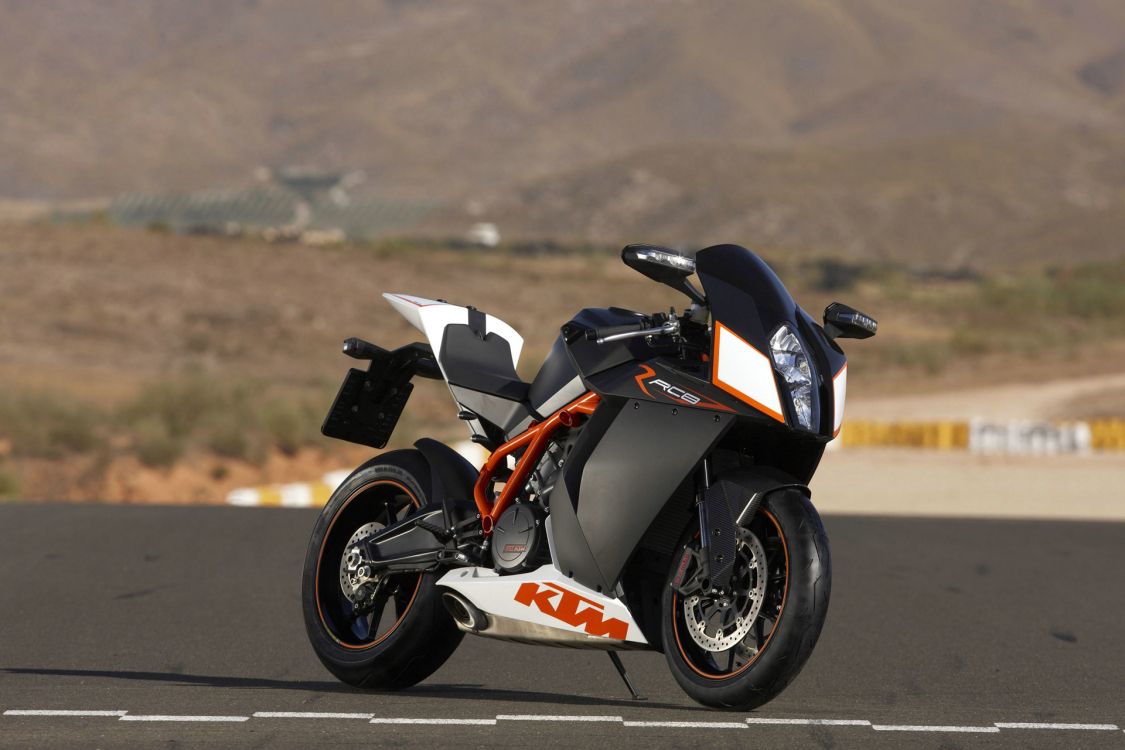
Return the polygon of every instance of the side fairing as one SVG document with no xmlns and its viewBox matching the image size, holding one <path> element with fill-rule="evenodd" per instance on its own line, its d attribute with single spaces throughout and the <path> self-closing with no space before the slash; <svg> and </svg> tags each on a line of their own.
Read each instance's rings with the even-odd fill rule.
<svg viewBox="0 0 1125 750">
<path fill-rule="evenodd" d="M 437 586 L 455 590 L 492 618 L 536 625 L 541 640 L 552 641 L 552 631 L 559 632 L 560 645 L 587 647 L 603 647 L 598 642 L 643 647 L 649 645 L 642 631 L 624 602 L 567 578 L 551 564 L 522 574 L 501 575 L 489 568 L 457 568 L 448 572 L 437 581 Z"/>
<path fill-rule="evenodd" d="M 605 399 L 586 426 L 566 464 L 562 479 L 550 496 L 552 545 L 560 570 L 583 585 L 602 591 L 612 591 L 640 540 L 676 488 L 689 476 L 733 422 L 734 414 L 696 409 L 689 409 L 642 400 Z"/>
</svg>

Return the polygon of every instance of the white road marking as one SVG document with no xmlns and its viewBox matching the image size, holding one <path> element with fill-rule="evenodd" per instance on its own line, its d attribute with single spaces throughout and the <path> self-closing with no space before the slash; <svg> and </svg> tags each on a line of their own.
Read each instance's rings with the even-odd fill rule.
<svg viewBox="0 0 1125 750">
<path fill-rule="evenodd" d="M 835 726 L 862 726 L 867 727 L 871 726 L 871 722 L 867 720 L 843 719 L 807 719 L 752 717 L 745 720 L 747 724 L 786 725 L 812 725 Z"/>
<path fill-rule="evenodd" d="M 572 715 L 497 715 L 496 719 L 502 721 L 538 721 L 561 722 L 615 722 L 619 723 L 624 720 L 621 716 Z"/>
<path fill-rule="evenodd" d="M 60 717 L 64 716 L 85 717 L 118 717 L 123 716 L 128 712 L 124 711 L 108 710 L 37 710 L 11 709 L 3 711 L 3 715 L 14 716 L 43 716 Z"/>
<path fill-rule="evenodd" d="M 331 712 L 256 712 L 251 715 L 255 718 L 283 718 L 306 719 L 324 718 L 329 719 L 346 719 L 369 720 L 375 717 L 373 713 L 353 713 Z"/>
<path fill-rule="evenodd" d="M 702 722 L 680 721 L 623 721 L 625 727 L 681 728 L 718 729 L 744 729 L 748 728 L 746 724 L 741 722 Z"/>
<path fill-rule="evenodd" d="M 447 725 L 493 726 L 500 722 L 586 722 L 621 723 L 624 727 L 694 729 L 745 729 L 752 725 L 869 727 L 875 731 L 951 733 L 997 733 L 1003 730 L 1065 730 L 1118 731 L 1120 726 L 1110 723 L 1019 722 L 998 722 L 990 726 L 872 724 L 869 720 L 855 719 L 781 718 L 773 717 L 749 717 L 740 722 L 726 721 L 625 721 L 622 716 L 599 715 L 527 714 L 501 714 L 492 719 L 377 717 L 371 713 L 279 711 L 259 711 L 252 714 L 255 719 L 319 719 L 362 720 L 373 724 L 442 726 Z M 133 722 L 207 722 L 240 723 L 248 721 L 252 716 L 210 715 L 141 715 L 122 710 L 8 709 L 2 712 L 3 716 L 68 717 L 104 717 Z"/>
<path fill-rule="evenodd" d="M 127 714 L 119 717 L 119 721 L 146 722 L 247 722 L 250 716 L 179 715 L 131 715 Z"/>
<path fill-rule="evenodd" d="M 440 718 L 372 718 L 369 723 L 378 724 L 413 724 L 436 725 L 478 725 L 489 726 L 496 725 L 497 719 L 462 719 Z"/>
<path fill-rule="evenodd" d="M 995 726 L 1002 729 L 1037 729 L 1060 730 L 1092 730 L 1115 731 L 1119 729 L 1118 725 L 1114 724 L 1091 724 L 1069 723 L 1036 723 L 1014 722 L 1006 722 L 1004 723 L 996 723 Z"/>
<path fill-rule="evenodd" d="M 877 731 L 927 732 L 970 733 L 1000 733 L 1000 728 L 996 726 L 959 726 L 937 725 L 872 725 L 873 729 Z"/>
</svg>

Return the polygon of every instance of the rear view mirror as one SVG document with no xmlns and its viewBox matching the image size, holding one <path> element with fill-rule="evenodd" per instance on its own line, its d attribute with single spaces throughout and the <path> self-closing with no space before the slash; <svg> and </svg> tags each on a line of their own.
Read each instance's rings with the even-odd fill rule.
<svg viewBox="0 0 1125 750">
<path fill-rule="evenodd" d="M 824 326 L 825 332 L 831 339 L 844 338 L 866 339 L 875 335 L 878 325 L 876 320 L 848 306 L 835 301 L 824 310 Z"/>
<path fill-rule="evenodd" d="M 642 244 L 632 244 L 625 247 L 622 252 L 622 258 L 625 264 L 653 280 L 669 286 L 685 294 L 698 304 L 704 304 L 705 298 L 691 283 L 688 279 L 695 271 L 695 260 L 665 248 Z"/>
</svg>

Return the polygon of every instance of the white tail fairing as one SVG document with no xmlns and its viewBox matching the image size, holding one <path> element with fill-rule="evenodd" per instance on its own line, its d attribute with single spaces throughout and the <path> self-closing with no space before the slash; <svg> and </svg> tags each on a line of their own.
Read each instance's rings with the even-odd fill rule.
<svg viewBox="0 0 1125 750">
<path fill-rule="evenodd" d="M 447 385 L 449 378 L 445 365 L 441 360 L 442 344 L 447 326 L 454 324 L 469 324 L 469 308 L 423 297 L 397 293 L 384 293 L 383 297 L 408 321 L 425 334 Z M 491 315 L 485 314 L 485 330 L 506 340 L 510 348 L 513 368 L 517 367 L 524 340 L 513 328 L 503 321 Z M 486 432 L 479 420 L 473 419 L 466 422 L 472 435 L 482 435 Z M 463 408 L 451 387 L 451 393 L 459 408 Z"/>
<path fill-rule="evenodd" d="M 425 334 L 437 358 L 439 354 L 446 326 L 452 324 L 468 324 L 468 307 L 411 295 L 384 292 L 383 297 L 402 315 L 413 325 Z M 517 367 L 523 344 L 523 339 L 513 328 L 499 318 L 485 314 L 486 331 L 498 335 L 509 343 L 513 361 L 513 367 Z M 441 368 L 440 358 L 438 363 Z"/>
</svg>

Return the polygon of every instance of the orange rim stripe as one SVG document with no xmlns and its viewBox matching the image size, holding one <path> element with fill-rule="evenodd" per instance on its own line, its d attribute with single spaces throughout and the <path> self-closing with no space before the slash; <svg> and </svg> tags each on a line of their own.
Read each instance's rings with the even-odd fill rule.
<svg viewBox="0 0 1125 750">
<path fill-rule="evenodd" d="M 337 512 L 325 533 L 318 556 L 316 570 L 314 576 L 314 595 L 320 620 L 326 631 L 338 645 L 351 650 L 362 650 L 374 647 L 391 635 L 399 626 L 408 613 L 420 589 L 423 574 L 419 574 L 415 588 L 410 600 L 400 616 L 388 631 L 373 642 L 362 646 L 354 646 L 343 642 L 333 634 L 326 622 L 321 609 L 319 594 L 319 572 L 325 545 L 340 513 L 358 496 L 372 487 L 382 484 L 388 484 L 398 487 L 409 497 L 416 508 L 420 508 L 420 502 L 406 486 L 394 480 L 377 480 L 359 488 L 346 499 Z"/>
</svg>

